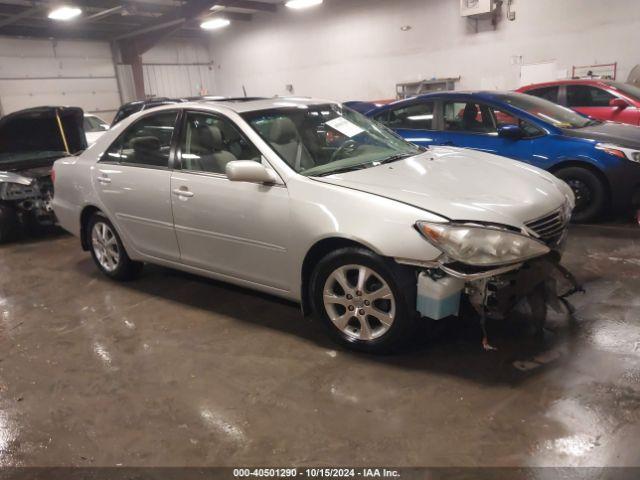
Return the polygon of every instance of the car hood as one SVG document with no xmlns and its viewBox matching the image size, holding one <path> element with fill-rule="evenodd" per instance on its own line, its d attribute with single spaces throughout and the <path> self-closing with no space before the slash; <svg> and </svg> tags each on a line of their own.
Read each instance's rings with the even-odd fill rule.
<svg viewBox="0 0 640 480">
<path fill-rule="evenodd" d="M 640 127 L 612 122 L 604 122 L 600 124 L 577 129 L 564 129 L 563 132 L 567 136 L 602 142 L 618 144 L 618 145 L 633 148 L 640 148 Z"/>
<path fill-rule="evenodd" d="M 75 107 L 38 107 L 12 113 L 0 119 L 0 170 L 7 170 L 6 165 L 17 163 L 25 166 L 34 159 L 39 166 L 48 158 L 59 152 L 58 158 L 63 155 L 77 153 L 87 148 L 83 125 L 84 115 L 82 109 Z"/>
<path fill-rule="evenodd" d="M 389 164 L 325 177 L 317 177 L 316 180 L 374 194 L 414 206 L 453 220 L 503 224 L 521 228 L 525 222 L 536 219 L 562 206 L 567 200 L 558 180 L 549 173 L 522 163 L 482 152 L 450 147 L 432 147 L 425 153 Z"/>
</svg>

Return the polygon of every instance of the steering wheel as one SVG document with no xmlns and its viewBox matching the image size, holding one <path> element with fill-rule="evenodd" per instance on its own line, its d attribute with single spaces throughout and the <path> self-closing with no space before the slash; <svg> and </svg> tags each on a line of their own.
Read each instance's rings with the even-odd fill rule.
<svg viewBox="0 0 640 480">
<path fill-rule="evenodd" d="M 332 155 L 329 162 L 332 162 L 340 159 L 340 156 L 345 152 L 353 153 L 360 148 L 361 144 L 354 140 L 351 139 L 344 142 Z"/>
</svg>

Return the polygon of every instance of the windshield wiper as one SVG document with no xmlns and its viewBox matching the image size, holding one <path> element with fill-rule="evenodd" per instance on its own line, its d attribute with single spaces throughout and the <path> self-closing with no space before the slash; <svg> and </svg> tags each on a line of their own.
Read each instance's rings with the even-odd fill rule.
<svg viewBox="0 0 640 480">
<path fill-rule="evenodd" d="M 376 162 L 374 162 L 374 164 L 379 165 L 391 163 L 407 158 L 411 157 L 416 155 L 417 154 L 409 153 L 401 153 L 403 154 L 399 154 L 393 155 L 383 160 Z"/>
<path fill-rule="evenodd" d="M 366 168 L 364 167 L 370 163 L 368 162 L 364 163 L 351 166 L 341 168 L 325 172 L 315 175 L 316 176 L 320 177 L 332 175 L 341 173 L 345 173 L 353 171 L 360 170 Z"/>
</svg>

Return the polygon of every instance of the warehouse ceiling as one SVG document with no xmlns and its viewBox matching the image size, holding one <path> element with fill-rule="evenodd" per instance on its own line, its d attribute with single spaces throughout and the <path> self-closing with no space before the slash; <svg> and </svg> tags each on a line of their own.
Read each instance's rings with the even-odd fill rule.
<svg viewBox="0 0 640 480">
<path fill-rule="evenodd" d="M 48 15 L 51 10 L 62 3 L 57 1 L 42 1 L 8 0 L 0 2 L 0 35 L 9 36 L 70 39 L 75 38 L 114 41 L 120 41 L 163 30 L 170 30 L 169 36 L 181 38 L 197 38 L 207 34 L 198 26 L 204 18 L 221 16 L 234 22 L 250 22 L 257 13 L 275 13 L 283 1 L 279 0 L 220 0 L 214 1 L 192 0 L 186 1 L 164 0 L 74 0 L 66 3 L 82 9 L 82 15 L 70 21 L 64 22 L 49 19 Z"/>
</svg>

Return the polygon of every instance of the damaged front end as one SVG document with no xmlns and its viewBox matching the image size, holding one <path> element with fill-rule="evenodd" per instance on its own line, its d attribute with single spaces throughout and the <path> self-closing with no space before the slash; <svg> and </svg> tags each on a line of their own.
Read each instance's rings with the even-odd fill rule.
<svg viewBox="0 0 640 480">
<path fill-rule="evenodd" d="M 417 310 L 422 316 L 435 320 L 458 314 L 463 302 L 468 303 L 478 315 L 483 331 L 483 347 L 487 350 L 493 349 L 488 341 L 485 323 L 488 318 L 504 319 L 509 316 L 517 305 L 527 301 L 537 331 L 541 334 L 546 318 L 548 306 L 559 312 L 565 305 L 571 314 L 571 307 L 565 300 L 567 296 L 582 290 L 573 276 L 560 263 L 571 209 L 568 207 L 562 210 L 546 216 L 544 222 L 537 221 L 519 231 L 509 227 L 472 223 L 439 223 L 418 222 L 415 227 L 427 240 L 443 252 L 437 260 L 420 264 L 401 261 L 419 267 L 417 287 Z M 558 292 L 559 279 L 571 285 L 565 292 Z"/>
<path fill-rule="evenodd" d="M 59 158 L 76 154 L 84 150 L 87 146 L 83 125 L 83 110 L 75 107 L 38 107 L 13 113 L 0 119 L 0 243 L 13 238 L 23 227 L 34 234 L 55 223 L 55 218 L 52 208 L 53 191 L 52 170 L 53 163 Z"/>
<path fill-rule="evenodd" d="M 14 172 L 0 172 L 0 204 L 4 205 L 5 209 L 10 208 L 13 212 L 14 221 L 31 228 L 37 228 L 51 226 L 56 222 L 52 207 L 53 191 L 53 184 L 49 167 L 32 169 L 18 173 Z"/>
</svg>

